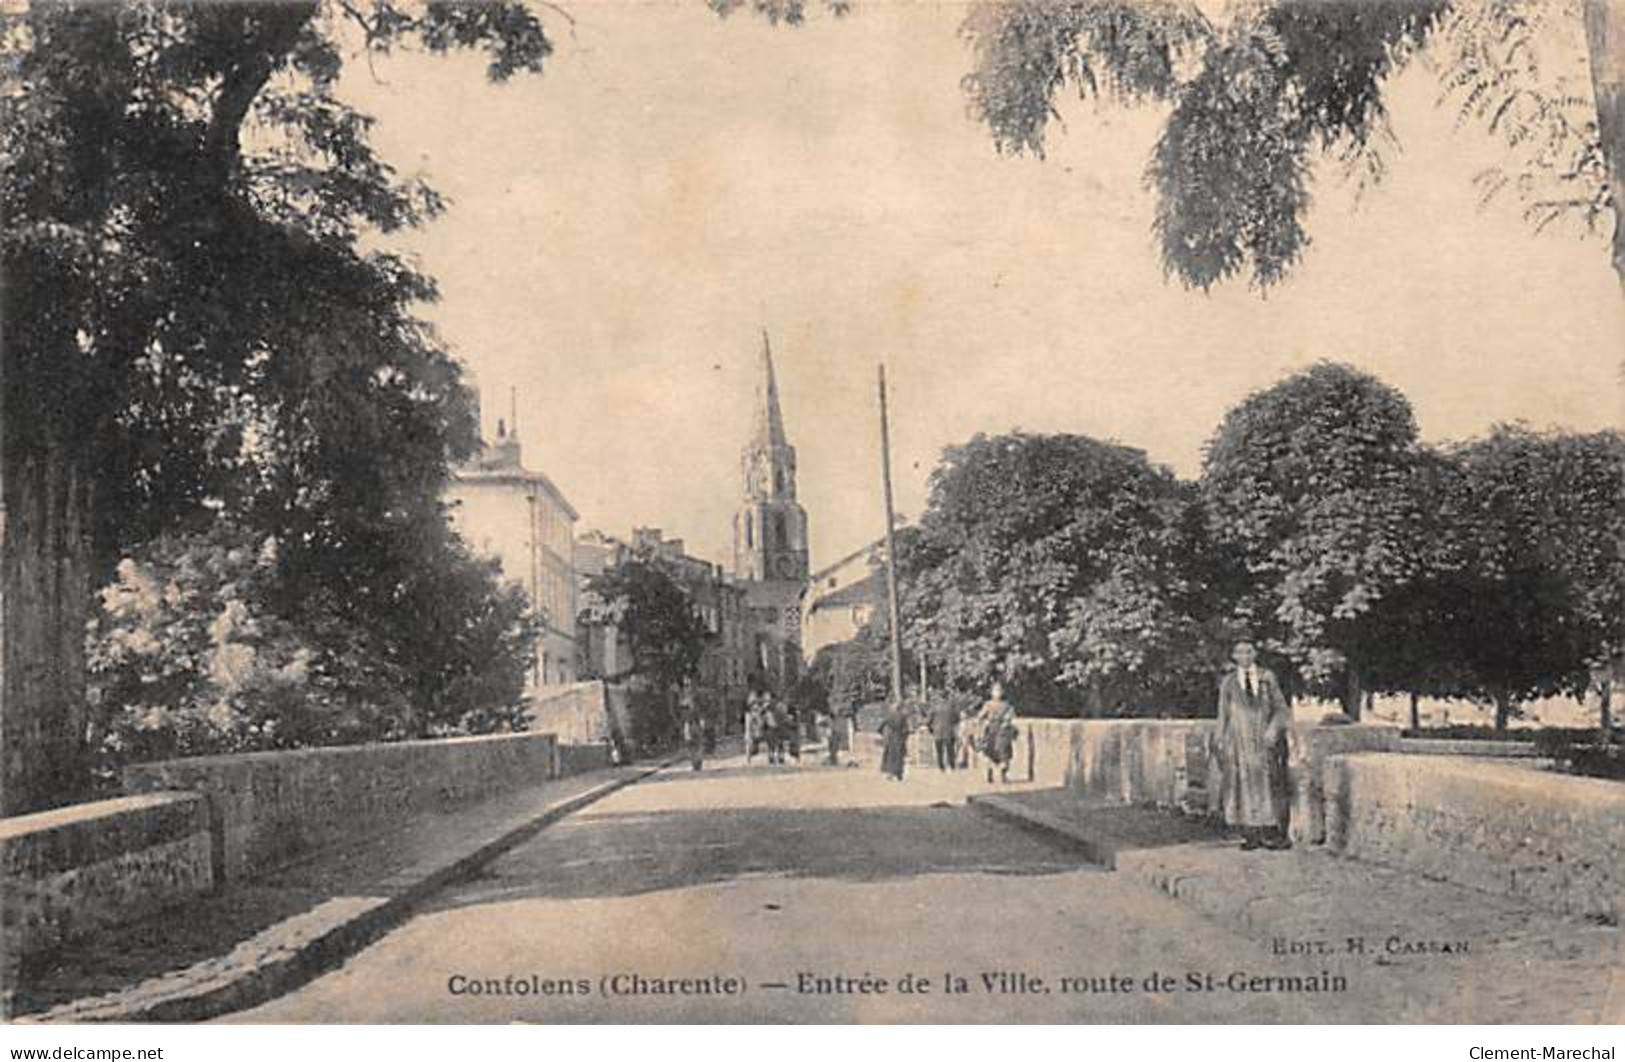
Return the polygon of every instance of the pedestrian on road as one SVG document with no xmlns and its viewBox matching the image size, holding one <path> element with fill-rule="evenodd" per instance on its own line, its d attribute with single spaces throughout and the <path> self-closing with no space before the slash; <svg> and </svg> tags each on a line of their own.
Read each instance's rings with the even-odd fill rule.
<svg viewBox="0 0 1625 1062">
<path fill-rule="evenodd" d="M 747 764 L 751 763 L 763 739 L 763 721 L 759 695 L 757 691 L 751 691 L 747 697 L 744 719 L 744 737 Z"/>
<path fill-rule="evenodd" d="M 782 706 L 781 714 L 783 734 L 784 749 L 799 765 L 802 734 L 802 723 L 799 713 L 795 707 L 786 702 Z"/>
<path fill-rule="evenodd" d="M 781 763 L 783 758 L 783 740 L 780 720 L 777 708 L 770 695 L 764 693 L 762 701 L 762 720 L 763 736 L 767 749 L 769 765 Z"/>
<path fill-rule="evenodd" d="M 947 694 L 933 707 L 930 718 L 930 729 L 935 748 L 936 760 L 939 771 L 957 769 L 957 748 L 960 711 Z"/>
<path fill-rule="evenodd" d="M 971 715 L 963 720 L 959 733 L 959 765 L 960 769 L 975 770 L 978 766 L 980 739 L 977 716 Z"/>
<path fill-rule="evenodd" d="M 990 699 L 984 703 L 979 712 L 976 725 L 982 753 L 988 758 L 987 780 L 990 784 L 994 779 L 994 769 L 998 769 L 1001 782 L 1007 782 L 1017 732 L 1014 708 L 1004 700 L 1002 683 L 996 682 L 992 685 Z"/>
<path fill-rule="evenodd" d="M 849 747 L 847 732 L 847 710 L 843 707 L 836 707 L 831 710 L 828 717 L 827 761 L 830 766 L 840 766 L 840 753 Z"/>
<path fill-rule="evenodd" d="M 899 781 L 903 779 L 907 754 L 907 741 L 912 722 L 910 714 L 900 702 L 892 704 L 879 728 L 884 741 L 881 768 L 883 773 Z"/>
<path fill-rule="evenodd" d="M 682 737 L 694 771 L 700 771 L 703 765 L 704 745 L 705 740 L 703 715 L 699 709 L 692 686 L 686 683 L 680 701 L 682 716 Z"/>
<path fill-rule="evenodd" d="M 1284 748 L 1291 715 L 1274 673 L 1257 664 L 1255 645 L 1245 640 L 1236 643 L 1231 653 L 1235 668 L 1222 679 L 1219 692 L 1217 748 L 1222 784 L 1222 806 L 1226 823 L 1240 829 L 1243 837 L 1242 849 L 1287 849 L 1291 845 L 1282 828 L 1275 794 L 1283 790 Z"/>
</svg>

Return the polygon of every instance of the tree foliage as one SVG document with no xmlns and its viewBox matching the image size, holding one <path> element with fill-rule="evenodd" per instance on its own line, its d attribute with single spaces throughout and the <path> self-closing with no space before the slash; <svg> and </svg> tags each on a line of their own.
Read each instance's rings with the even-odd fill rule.
<svg viewBox="0 0 1625 1062">
<path fill-rule="evenodd" d="M 945 666 L 952 683 L 982 689 L 995 678 L 1008 682 L 1028 710 L 1057 710 L 1082 698 L 1097 713 L 1170 711 L 1208 689 L 1215 662 L 1207 623 L 1210 606 L 1207 582 L 1192 565 L 1204 555 L 1194 493 L 1164 469 L 1150 464 L 1142 452 L 1080 436 L 1019 434 L 979 437 L 947 450 L 932 479 L 930 503 L 917 528 L 898 540 L 906 646 Z"/>
<path fill-rule="evenodd" d="M 1537 432 L 1523 426 L 1501 425 L 1484 438 L 1456 447 L 1451 455 L 1464 471 L 1454 505 L 1461 514 L 1460 532 L 1471 558 L 1457 594 L 1464 604 L 1456 618 L 1452 648 L 1465 673 L 1461 693 L 1494 699 L 1504 715 L 1517 701 L 1556 694 L 1583 695 L 1591 685 L 1593 671 L 1618 654 L 1625 637 L 1625 544 L 1619 532 L 1625 525 L 1625 439 L 1611 431 L 1583 434 Z"/>
<path fill-rule="evenodd" d="M 394 0 L 298 0 L 213 4 L 134 0 L 127 3 L 34 3 L 0 12 L 0 272 L 0 316 L 7 324 L 0 416 L 8 550 L 3 574 L 8 630 L 31 633 L 6 640 L 7 733 L 39 736 L 27 755 L 6 758 L 4 806 L 14 811 L 71 797 L 84 760 L 84 669 L 71 635 L 117 560 L 165 533 L 204 526 L 219 512 L 279 544 L 278 612 L 313 595 L 346 602 L 351 618 L 384 617 L 385 630 L 355 634 L 384 657 L 407 655 L 389 636 L 387 611 L 411 596 L 402 586 L 430 540 L 447 464 L 470 453 L 475 428 L 457 366 L 413 309 L 436 295 L 432 281 L 396 255 L 361 249 L 360 235 L 427 222 L 443 205 L 431 189 L 400 177 L 368 145 L 369 119 L 336 97 L 346 34 L 359 30 L 368 48 L 482 49 L 494 80 L 539 67 L 551 48 L 538 20 L 519 2 L 395 4 Z"/>
<path fill-rule="evenodd" d="M 278 604 L 283 590 L 278 543 L 222 521 L 203 531 L 162 535 L 118 563 L 115 579 L 102 589 L 87 637 L 93 745 L 104 777 L 124 763 L 171 757 L 523 729 L 526 721 L 525 683 L 539 629 L 527 599 L 517 585 L 500 583 L 493 563 L 476 560 L 456 541 L 425 552 L 388 624 L 358 624 L 321 599 L 290 614 Z"/>
<path fill-rule="evenodd" d="M 1172 0 L 985 0 L 973 6 L 961 28 L 973 51 L 972 69 L 962 81 L 973 113 L 986 124 L 999 151 L 1042 155 L 1061 92 L 1128 103 L 1152 101 L 1168 107 L 1167 119 L 1146 168 L 1146 181 L 1157 197 L 1153 228 L 1166 272 L 1202 290 L 1239 274 L 1261 289 L 1280 281 L 1306 250 L 1312 164 L 1320 157 L 1331 157 L 1364 186 L 1385 173 L 1385 151 L 1394 145 L 1383 97 L 1386 81 L 1425 45 L 1437 47 L 1443 98 L 1509 144 L 1509 165 L 1491 168 L 1477 177 L 1485 198 L 1516 184 L 1537 231 L 1562 217 L 1578 217 L 1588 233 L 1620 209 L 1613 192 L 1625 144 L 1613 143 L 1606 132 L 1617 129 L 1617 73 L 1625 43 L 1604 32 L 1580 32 L 1582 23 L 1607 21 L 1597 0 L 1469 0 L 1287 0 L 1234 6 L 1223 25 L 1209 21 L 1198 4 Z M 1564 63 L 1557 53 L 1612 72 L 1586 85 L 1582 62 Z"/>
<path fill-rule="evenodd" d="M 1158 197 L 1154 226 L 1165 269 L 1188 285 L 1203 288 L 1244 272 L 1260 288 L 1278 282 L 1308 246 L 1302 220 L 1309 204 L 1309 168 L 1315 153 L 1329 152 L 1376 173 L 1387 119 L 1381 93 L 1384 79 L 1424 41 L 1446 7 L 1442 0 L 1287 0 L 1240 9 L 1229 23 L 1217 27 L 1194 4 L 1164 0 L 1144 4 L 1112 0 L 1004 0 L 976 4 L 962 26 L 976 57 L 964 83 L 974 113 L 987 124 L 1000 151 L 1041 153 L 1060 91 L 1069 87 L 1087 98 L 1165 102 L 1171 109 L 1145 175 Z"/>
<path fill-rule="evenodd" d="M 641 551 L 586 582 L 579 619 L 586 624 L 613 628 L 628 641 L 632 663 L 627 675 L 608 678 L 642 677 L 663 690 L 673 690 L 696 674 L 710 635 L 687 592 L 665 569 L 658 558 Z"/>
<path fill-rule="evenodd" d="M 1343 676 L 1345 710 L 1357 715 L 1359 669 L 1392 610 L 1385 604 L 1394 592 L 1420 577 L 1423 560 L 1418 548 L 1426 502 L 1418 489 L 1416 425 L 1408 402 L 1398 391 L 1349 366 L 1323 362 L 1250 397 L 1227 414 L 1206 449 L 1201 485 L 1211 535 L 1241 580 L 1232 597 L 1236 614 L 1265 646 L 1284 654 L 1312 684 Z"/>
</svg>

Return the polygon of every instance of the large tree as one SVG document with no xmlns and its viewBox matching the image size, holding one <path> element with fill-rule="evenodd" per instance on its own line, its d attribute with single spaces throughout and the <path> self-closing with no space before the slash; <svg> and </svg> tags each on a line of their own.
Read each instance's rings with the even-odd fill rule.
<svg viewBox="0 0 1625 1062">
<path fill-rule="evenodd" d="M 1206 449 L 1201 486 L 1211 534 L 1224 563 L 1239 580 L 1228 591 L 1237 617 L 1268 647 L 1283 653 L 1312 685 L 1334 683 L 1348 715 L 1357 716 L 1365 687 L 1363 673 L 1381 653 L 1391 617 L 1405 613 L 1396 595 L 1420 577 L 1428 558 L 1420 543 L 1428 500 L 1418 488 L 1419 464 L 1416 425 L 1408 402 L 1400 392 L 1349 366 L 1323 362 L 1250 397 L 1228 412 Z"/>
<path fill-rule="evenodd" d="M 1504 425 L 1452 452 L 1463 472 L 1452 507 L 1462 516 L 1461 533 L 1472 562 L 1462 575 L 1455 620 L 1454 660 L 1459 662 L 1461 695 L 1487 698 L 1496 704 L 1496 725 L 1503 728 L 1521 700 L 1560 694 L 1584 696 L 1601 670 L 1619 657 L 1625 638 L 1620 626 L 1625 607 L 1625 440 L 1613 431 L 1584 434 L 1537 432 L 1524 427 Z"/>
<path fill-rule="evenodd" d="M 1081 436 L 1015 434 L 981 437 L 948 449 L 932 478 L 929 506 L 914 531 L 898 540 L 905 645 L 939 666 L 961 687 L 983 688 L 995 678 L 1009 682 L 1025 710 L 1147 713 L 1190 708 L 1209 699 L 1216 660 L 1206 620 L 1212 609 L 1210 588 L 1198 567 L 1204 555 L 1193 491 L 1139 451 Z"/>
<path fill-rule="evenodd" d="M 1539 225 L 1566 214 L 1592 228 L 1613 217 L 1612 262 L 1625 284 L 1625 198 L 1618 194 L 1625 161 L 1625 6 L 1613 0 L 1283 0 L 1233 6 L 1229 20 L 1217 25 L 1192 0 L 982 0 L 968 14 L 962 31 L 974 50 L 973 68 L 963 81 L 974 113 L 987 124 L 1000 151 L 1042 153 L 1059 92 L 1068 87 L 1085 96 L 1161 103 L 1169 113 L 1145 173 L 1157 197 L 1154 226 L 1165 268 L 1187 285 L 1203 288 L 1240 273 L 1262 288 L 1280 280 L 1305 251 L 1312 164 L 1326 154 L 1368 179 L 1381 176 L 1384 144 L 1391 142 L 1383 96 L 1387 79 L 1426 43 L 1439 41 L 1445 86 L 1461 109 L 1506 137 L 1531 192 L 1530 212 Z M 1539 38 L 1571 28 L 1589 67 L 1589 84 L 1572 91 L 1534 59 Z"/>
<path fill-rule="evenodd" d="M 610 680 L 641 679 L 665 699 L 698 673 L 700 661 L 712 636 L 686 590 L 674 579 L 659 556 L 640 550 L 587 582 L 578 620 L 585 625 L 605 628 L 611 635 L 626 639 L 630 661 L 623 673 L 602 676 Z"/>
<path fill-rule="evenodd" d="M 368 146 L 368 120 L 335 96 L 347 34 L 374 51 L 415 44 L 430 51 L 483 48 L 493 80 L 539 67 L 551 48 L 536 17 L 516 2 L 398 4 L 390 0 L 280 0 L 270 3 L 49 2 L 0 13 L 0 215 L 0 317 L 6 328 L 0 389 L 4 665 L 0 701 L 0 813 L 17 813 L 72 798 L 87 777 L 83 638 L 90 593 L 129 545 L 225 508 L 278 537 L 294 596 L 323 586 L 357 609 L 388 609 L 406 549 L 451 461 L 474 445 L 473 421 L 456 366 L 412 309 L 435 295 L 432 282 L 396 256 L 361 249 L 362 234 L 423 223 L 442 206 L 431 190 L 400 178 Z M 353 571 L 341 558 L 371 557 L 374 570 Z"/>
</svg>

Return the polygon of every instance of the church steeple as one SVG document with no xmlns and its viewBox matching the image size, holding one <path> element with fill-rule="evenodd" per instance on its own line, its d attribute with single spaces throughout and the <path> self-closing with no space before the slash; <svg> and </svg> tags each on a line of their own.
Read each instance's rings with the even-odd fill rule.
<svg viewBox="0 0 1625 1062">
<path fill-rule="evenodd" d="M 759 377 L 756 386 L 755 419 L 751 445 L 762 448 L 768 448 L 788 446 L 785 434 L 768 333 L 763 327 Z"/>
<path fill-rule="evenodd" d="M 753 422 L 741 455 L 742 501 L 734 522 L 734 572 L 743 579 L 788 582 L 804 581 L 808 571 L 807 516 L 796 500 L 796 451 L 789 443 L 784 424 L 769 338 L 765 328 L 762 333 Z"/>
<path fill-rule="evenodd" d="M 784 426 L 768 333 L 764 327 L 756 388 L 753 427 L 742 453 L 743 496 L 750 500 L 794 500 L 796 495 L 796 450 L 789 444 Z"/>
</svg>

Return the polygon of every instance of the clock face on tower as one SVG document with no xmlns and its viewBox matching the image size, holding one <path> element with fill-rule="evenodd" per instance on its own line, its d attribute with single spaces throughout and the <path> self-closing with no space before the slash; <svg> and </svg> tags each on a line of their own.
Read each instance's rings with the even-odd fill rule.
<svg viewBox="0 0 1625 1062">
<path fill-rule="evenodd" d="M 796 566 L 794 558 L 789 556 L 781 556 L 777 558 L 775 565 L 777 573 L 780 578 L 790 579 L 795 577 L 796 573 Z"/>
</svg>

